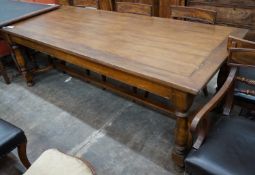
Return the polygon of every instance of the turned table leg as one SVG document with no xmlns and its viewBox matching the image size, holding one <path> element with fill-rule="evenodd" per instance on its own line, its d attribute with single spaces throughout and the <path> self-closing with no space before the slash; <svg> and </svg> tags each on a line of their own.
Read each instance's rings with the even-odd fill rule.
<svg viewBox="0 0 255 175">
<path fill-rule="evenodd" d="M 176 166 L 180 170 L 184 168 L 184 160 L 189 150 L 191 142 L 191 135 L 189 129 L 189 116 L 188 111 L 190 108 L 192 104 L 194 96 L 180 92 L 175 92 L 173 102 L 176 108 L 176 112 L 175 114 L 177 118 L 176 122 L 175 131 L 175 139 L 174 148 L 172 154 L 172 158 Z"/>
<path fill-rule="evenodd" d="M 32 86 L 34 85 L 33 78 L 32 74 L 27 70 L 27 68 L 25 60 L 21 51 L 21 50 L 22 49 L 17 46 L 13 46 L 13 49 L 16 59 L 18 65 L 24 78 L 26 81 L 28 86 Z"/>
<path fill-rule="evenodd" d="M 185 114 L 183 114 L 179 113 L 177 117 L 175 131 L 175 139 L 174 148 L 172 154 L 172 158 L 175 164 L 179 169 L 183 169 L 184 167 L 184 160 L 186 155 L 188 151 L 189 133 L 188 120 L 188 116 Z"/>
</svg>

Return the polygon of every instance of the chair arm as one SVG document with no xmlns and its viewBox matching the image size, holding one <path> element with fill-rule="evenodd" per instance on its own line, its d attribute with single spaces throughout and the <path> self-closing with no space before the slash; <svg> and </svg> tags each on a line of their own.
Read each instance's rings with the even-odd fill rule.
<svg viewBox="0 0 255 175">
<path fill-rule="evenodd" d="M 204 126 L 202 130 L 198 131 L 198 127 L 200 123 L 206 119 L 209 112 L 216 107 L 217 104 L 223 99 L 225 95 L 231 87 L 232 86 L 235 79 L 236 71 L 237 73 L 237 69 L 238 68 L 234 67 L 232 68 L 231 69 L 229 75 L 227 79 L 221 88 L 213 98 L 199 111 L 193 119 L 191 123 L 191 132 L 193 133 L 197 132 L 197 138 L 194 144 L 193 143 L 193 148 L 198 149 L 201 145 L 202 144 L 204 139 L 205 139 L 206 134 L 205 129 L 206 129 Z"/>
</svg>

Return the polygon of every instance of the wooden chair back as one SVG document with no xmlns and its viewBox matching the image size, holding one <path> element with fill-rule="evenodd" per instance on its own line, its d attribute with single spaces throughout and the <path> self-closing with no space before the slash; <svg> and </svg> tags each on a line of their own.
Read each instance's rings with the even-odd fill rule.
<svg viewBox="0 0 255 175">
<path fill-rule="evenodd" d="M 116 2 L 116 11 L 118 12 L 125 13 L 140 14 L 138 15 L 152 16 L 153 14 L 153 12 L 152 5 L 144 4 L 140 3 L 124 2 Z"/>
<path fill-rule="evenodd" d="M 228 46 L 229 54 L 228 61 L 228 65 L 232 66 L 245 67 L 254 67 L 255 69 L 255 42 L 237 38 L 232 36 L 229 36 L 228 41 Z"/>
<path fill-rule="evenodd" d="M 247 67 L 254 67 L 255 69 L 255 49 L 247 48 L 230 48 L 229 50 L 229 54 L 228 63 L 230 66 Z M 254 74 L 255 76 L 255 73 Z"/>
<path fill-rule="evenodd" d="M 201 22 L 202 23 L 215 24 L 216 20 L 217 12 L 212 10 L 203 9 L 199 8 L 188 7 L 182 6 L 171 6 L 171 18 L 176 19 L 184 20 Z"/>
<path fill-rule="evenodd" d="M 99 1 L 97 0 L 70 0 L 72 1 L 71 4 L 72 5 L 77 7 L 92 8 L 99 9 Z"/>
<path fill-rule="evenodd" d="M 255 98 L 255 42 L 237 38 L 235 37 L 230 36 L 228 40 L 228 51 L 229 49 L 228 65 L 232 67 L 238 67 L 238 73 L 235 79 L 236 83 L 235 82 L 235 87 L 234 89 L 235 93 L 239 93 L 254 96 L 254 100 Z"/>
<path fill-rule="evenodd" d="M 255 49 L 255 41 L 248 40 L 239 38 L 233 36 L 229 36 L 228 39 L 228 49 L 231 48 L 246 48 Z"/>
</svg>

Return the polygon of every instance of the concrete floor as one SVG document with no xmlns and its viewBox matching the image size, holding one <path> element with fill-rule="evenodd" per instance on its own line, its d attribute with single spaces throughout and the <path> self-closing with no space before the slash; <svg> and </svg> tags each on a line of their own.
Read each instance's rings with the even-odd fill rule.
<svg viewBox="0 0 255 175">
<path fill-rule="evenodd" d="M 160 113 L 132 102 L 119 96 L 74 78 L 70 79 L 68 75 L 53 70 L 35 77 L 36 83 L 34 87 L 27 87 L 21 76 L 14 77 L 11 85 L 5 85 L 0 78 L 0 117 L 16 125 L 24 130 L 28 139 L 28 156 L 32 163 L 42 152 L 50 148 L 56 148 L 63 152 L 85 159 L 91 162 L 94 166 L 98 175 L 167 175 L 176 174 L 171 157 L 171 153 L 173 146 L 173 141 L 175 121 L 172 119 Z M 0 159 L 0 175 L 16 175 L 21 173 L 24 169 L 17 158 L 16 152 L 15 151 L 5 157 Z M 209 98 L 200 95 L 196 101 L 196 105 L 204 104 Z M 215 85 L 215 80 L 211 82 L 209 90 L 212 92 Z"/>
</svg>

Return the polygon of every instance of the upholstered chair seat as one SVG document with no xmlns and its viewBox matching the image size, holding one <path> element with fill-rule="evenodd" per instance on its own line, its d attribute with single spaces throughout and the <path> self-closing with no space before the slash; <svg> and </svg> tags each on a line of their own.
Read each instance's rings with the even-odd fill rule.
<svg viewBox="0 0 255 175">
<path fill-rule="evenodd" d="M 95 172 L 91 165 L 87 162 L 82 160 L 65 154 L 55 149 L 50 149 L 42 153 L 42 154 L 32 165 L 25 173 L 24 175 L 95 175 Z"/>
<path fill-rule="evenodd" d="M 197 150 L 193 149 L 187 157 L 185 163 L 186 171 L 196 175 L 255 175 L 255 168 L 254 164 L 255 160 L 255 122 L 249 120 L 245 118 L 237 117 L 227 117 L 223 116 L 215 125 L 213 129 L 209 134 L 204 144 Z"/>
<path fill-rule="evenodd" d="M 19 128 L 1 119 L 0 120 L 0 155 L 3 155 L 8 153 L 17 147 L 17 145 L 18 145 L 26 141 L 26 138 L 24 132 Z"/>
<path fill-rule="evenodd" d="M 254 88 L 255 83 L 254 79 L 255 61 L 255 43 L 231 36 L 228 38 L 228 49 L 229 53 L 228 60 L 228 66 L 231 68 L 229 74 L 224 84 L 208 103 L 198 112 L 192 120 L 190 126 L 194 141 L 193 147 L 191 151 L 185 159 L 185 168 L 187 173 L 197 175 L 255 175 L 255 170 L 255 122 L 248 119 L 252 116 L 243 117 L 233 116 L 229 115 L 234 103 L 239 103 L 246 108 L 250 108 L 254 112 L 254 103 L 255 93 Z M 214 114 L 209 115 L 210 112 L 223 101 L 225 101 L 224 105 L 223 114 L 216 123 L 211 122 L 219 117 Z M 242 101 L 246 101 L 246 103 L 240 102 Z"/>
<path fill-rule="evenodd" d="M 1 119 L 0 120 L 0 156 L 6 155 L 6 154 L 10 152 L 16 148 L 18 148 L 18 154 L 21 161 L 26 168 L 27 168 L 31 165 L 30 164 L 27 158 L 26 151 L 26 145 L 27 141 L 24 131 L 10 123 Z"/>
</svg>

